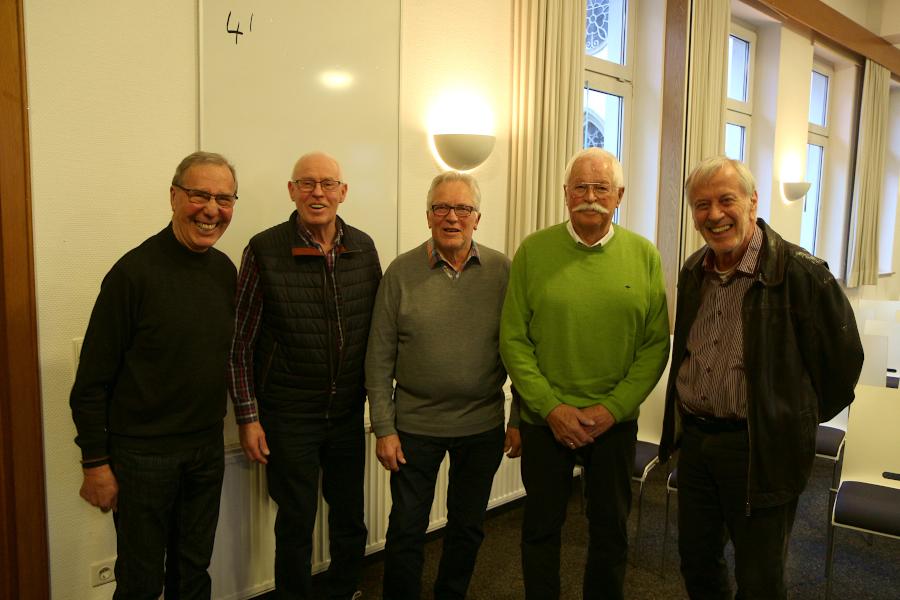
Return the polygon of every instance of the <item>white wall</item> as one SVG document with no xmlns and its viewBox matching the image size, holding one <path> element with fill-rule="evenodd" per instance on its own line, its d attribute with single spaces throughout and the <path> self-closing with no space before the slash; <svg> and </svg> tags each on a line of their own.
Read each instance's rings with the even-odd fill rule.
<svg viewBox="0 0 900 600">
<path fill-rule="evenodd" d="M 631 136 L 629 156 L 628 185 L 620 211 L 624 211 L 623 226 L 655 242 L 657 230 L 659 171 L 662 110 L 662 84 L 663 78 L 666 4 L 664 0 L 644 0 L 635 7 L 636 21 L 634 79 L 632 102 Z"/>
<path fill-rule="evenodd" d="M 511 3 L 507 1 L 481 2 L 477 0 L 463 0 L 449 4 L 440 0 L 418 0 L 403 3 L 401 19 L 400 160 L 400 202 L 398 251 L 404 252 L 423 242 L 429 235 L 426 223 L 426 195 L 431 179 L 441 171 L 430 150 L 427 132 L 429 114 L 432 107 L 446 92 L 473 91 L 481 95 L 493 110 L 496 140 L 491 156 L 471 173 L 479 180 L 482 193 L 482 217 L 475 235 L 476 241 L 501 251 L 505 248 L 505 230 L 508 184 L 511 65 Z"/>
<path fill-rule="evenodd" d="M 782 181 L 798 181 L 804 179 L 806 162 L 807 124 L 813 49 L 808 39 L 780 25 L 768 24 L 759 28 L 757 39 L 757 58 L 754 97 L 754 137 L 757 141 L 752 146 L 752 163 L 757 174 L 760 200 L 759 215 L 766 219 L 785 239 L 797 243 L 800 237 L 802 206 L 801 202 L 788 202 L 782 198 L 781 185 Z"/>
<path fill-rule="evenodd" d="M 89 586 L 88 564 L 115 555 L 112 520 L 78 498 L 81 474 L 67 399 L 73 379 L 73 338 L 82 337 L 101 279 L 117 257 L 166 225 L 170 217 L 167 186 L 178 159 L 196 148 L 197 116 L 196 27 L 194 3 L 172 0 L 149 3 L 113 3 L 97 0 L 74 3 L 53 3 L 25 0 L 25 28 L 30 128 L 35 266 L 43 413 L 52 595 L 56 599 L 110 598 L 113 586 L 93 589 Z"/>
<path fill-rule="evenodd" d="M 34 234 L 52 593 L 54 599 L 98 600 L 111 597 L 113 586 L 89 587 L 89 564 L 115 556 L 113 521 L 78 498 L 81 474 L 67 396 L 73 381 L 73 339 L 82 336 L 102 278 L 118 257 L 161 228 L 169 221 L 168 185 L 177 160 L 197 148 L 197 4 L 180 0 L 161 0 L 151 3 L 115 3 L 86 0 L 75 4 L 24 0 L 30 123 Z M 494 248 L 504 248 L 507 195 L 510 65 L 510 2 L 455 1 L 452 11 L 440 0 L 404 1 L 401 28 L 401 69 L 399 251 L 408 250 L 428 237 L 423 206 L 428 183 L 440 171 L 429 150 L 425 126 L 428 108 L 443 90 L 462 86 L 481 92 L 493 108 L 498 140 L 490 159 L 473 173 L 482 185 L 484 215 L 475 238 Z"/>
</svg>

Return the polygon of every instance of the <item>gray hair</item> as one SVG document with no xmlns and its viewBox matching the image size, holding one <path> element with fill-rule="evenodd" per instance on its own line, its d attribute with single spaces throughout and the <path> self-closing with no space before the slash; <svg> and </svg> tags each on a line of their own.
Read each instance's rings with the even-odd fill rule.
<svg viewBox="0 0 900 600">
<path fill-rule="evenodd" d="M 470 174 L 451 170 L 442 173 L 436 176 L 432 181 L 429 189 L 427 195 L 426 211 L 430 210 L 432 205 L 433 196 L 438 186 L 445 183 L 458 182 L 463 182 L 468 186 L 472 194 L 476 211 L 480 213 L 481 197 L 480 188 L 476 179 Z"/>
<path fill-rule="evenodd" d="M 610 163 L 612 170 L 612 183 L 616 188 L 620 189 L 624 187 L 624 177 L 622 165 L 613 153 L 598 147 L 589 147 L 581 150 L 571 157 L 565 168 L 564 181 L 567 184 L 575 163 L 584 158 L 589 158 L 601 160 Z"/>
<path fill-rule="evenodd" d="M 237 182 L 236 171 L 234 167 L 225 157 L 220 154 L 211 152 L 197 151 L 189 155 L 182 160 L 176 168 L 175 172 L 172 179 L 172 185 L 181 185 L 186 171 L 192 167 L 200 165 L 213 165 L 224 166 L 228 168 L 232 176 L 235 183 L 235 193 L 237 190 Z"/>
<path fill-rule="evenodd" d="M 692 202 L 691 192 L 695 187 L 706 183 L 720 171 L 730 165 L 736 172 L 740 186 L 747 196 L 751 196 L 756 190 L 756 184 L 755 179 L 749 169 L 743 162 L 723 156 L 714 156 L 703 160 L 693 168 L 685 183 L 684 188 L 688 201 Z"/>
</svg>

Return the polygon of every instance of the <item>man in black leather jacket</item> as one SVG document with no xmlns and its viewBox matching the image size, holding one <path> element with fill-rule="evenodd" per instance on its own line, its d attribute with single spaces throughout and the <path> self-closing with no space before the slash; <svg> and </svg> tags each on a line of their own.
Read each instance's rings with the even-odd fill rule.
<svg viewBox="0 0 900 600">
<path fill-rule="evenodd" d="M 723 551 L 728 537 L 734 545 L 739 598 L 786 598 L 784 571 L 788 542 L 798 500 L 810 474 L 814 456 L 817 424 L 833 417 L 852 401 L 863 358 L 861 343 L 849 301 L 823 261 L 783 239 L 761 219 L 756 220 L 757 196 L 753 176 L 743 164 L 721 156 L 701 162 L 690 175 L 685 186 L 695 225 L 708 244 L 686 260 L 679 276 L 675 333 L 660 456 L 663 461 L 679 446 L 679 545 L 682 572 L 690 598 L 732 598 Z"/>
</svg>

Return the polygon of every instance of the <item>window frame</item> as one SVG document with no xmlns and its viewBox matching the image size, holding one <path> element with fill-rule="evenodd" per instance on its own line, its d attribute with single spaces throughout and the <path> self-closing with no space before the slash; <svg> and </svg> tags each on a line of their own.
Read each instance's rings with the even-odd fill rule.
<svg viewBox="0 0 900 600">
<path fill-rule="evenodd" d="M 608 75 L 621 81 L 633 81 L 635 39 L 634 34 L 635 12 L 634 3 L 638 0 L 619 0 L 625 3 L 625 33 L 624 56 L 623 65 L 611 61 L 588 55 L 585 46 L 585 39 L 581 44 L 584 57 L 584 68 L 586 78 L 588 72 Z"/>
<path fill-rule="evenodd" d="M 818 195 L 815 199 L 816 205 L 812 247 L 807 250 L 812 254 L 816 254 L 819 247 L 822 223 L 822 214 L 828 182 L 829 139 L 832 111 L 834 72 L 834 67 L 818 56 L 814 56 L 813 63 L 810 73 L 809 90 L 812 95 L 812 73 L 817 72 L 828 78 L 826 90 L 825 115 L 825 125 L 823 126 L 807 121 L 808 128 L 806 153 L 808 158 L 809 146 L 814 145 L 820 147 L 822 152 L 821 164 L 822 166 L 817 187 Z M 805 196 L 801 219 L 801 233 L 803 228 L 803 217 L 807 213 L 806 203 L 810 201 L 809 195 Z M 810 165 L 806 164 L 803 177 L 804 181 Z"/>
<path fill-rule="evenodd" d="M 829 127 L 831 118 L 832 100 L 834 95 L 832 92 L 832 86 L 834 79 L 834 68 L 820 59 L 814 57 L 813 66 L 810 74 L 812 78 L 812 71 L 816 72 L 828 78 L 828 83 L 826 89 L 825 116 L 825 125 L 823 126 L 808 121 L 808 129 L 810 133 L 814 133 L 827 138 L 829 134 Z M 811 80 L 810 83 L 810 93 L 812 93 L 811 88 Z"/>
<path fill-rule="evenodd" d="M 741 101 L 734 99 L 728 97 L 726 92 L 726 110 L 752 116 L 753 110 L 754 78 L 756 58 L 757 35 L 755 31 L 733 19 L 729 28 L 729 37 L 734 36 L 748 43 L 749 44 L 747 68 L 747 101 Z M 726 71 L 726 91 L 727 89 L 728 74 Z M 730 69 L 730 61 L 727 61 L 728 65 L 727 69 Z"/>
<path fill-rule="evenodd" d="M 622 120 L 620 130 L 620 154 L 619 159 L 625 174 L 624 188 L 628 187 L 629 172 L 628 168 L 630 143 L 633 88 L 633 76 L 635 44 L 635 0 L 622 0 L 625 4 L 625 49 L 623 65 L 588 55 L 586 50 L 584 38 L 581 43 L 584 60 L 583 82 L 584 81 L 583 93 L 586 97 L 588 89 L 622 97 Z M 623 221 L 624 213 L 617 209 L 614 215 L 613 222 L 620 225 Z M 586 110 L 586 103 L 582 108 L 581 131 L 583 148 L 584 117 Z"/>
<path fill-rule="evenodd" d="M 726 128 L 729 124 L 738 126 L 744 128 L 744 136 L 742 150 L 741 162 L 747 163 L 748 162 L 752 130 L 752 115 L 745 114 L 740 112 L 730 111 L 726 110 Z M 724 138 L 724 130 L 723 132 L 723 140 Z"/>
</svg>

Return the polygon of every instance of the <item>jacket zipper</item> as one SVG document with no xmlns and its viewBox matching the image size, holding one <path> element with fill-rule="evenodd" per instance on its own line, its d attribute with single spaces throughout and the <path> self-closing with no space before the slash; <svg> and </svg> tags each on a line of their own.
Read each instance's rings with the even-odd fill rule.
<svg viewBox="0 0 900 600">
<path fill-rule="evenodd" d="M 325 416 L 327 421 L 330 417 L 331 410 L 336 392 L 336 385 L 334 357 L 334 347 L 328 349 L 329 365 L 330 387 L 328 391 L 328 398 Z M 323 273 L 324 277 L 323 282 L 323 292 L 325 296 L 325 301 L 333 305 L 335 300 L 331 292 L 333 288 L 329 289 L 328 257 L 323 256 Z M 329 334 L 327 343 L 334 343 L 334 338 L 329 318 L 328 323 Z"/>
</svg>

